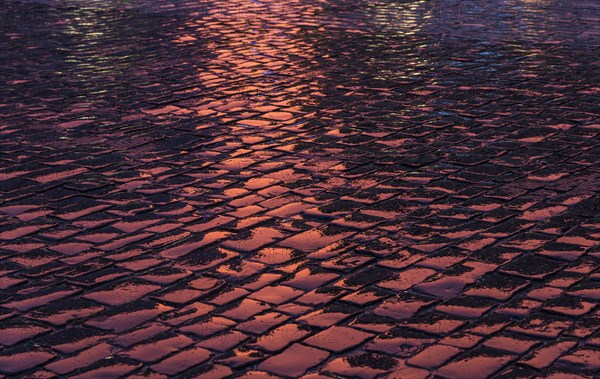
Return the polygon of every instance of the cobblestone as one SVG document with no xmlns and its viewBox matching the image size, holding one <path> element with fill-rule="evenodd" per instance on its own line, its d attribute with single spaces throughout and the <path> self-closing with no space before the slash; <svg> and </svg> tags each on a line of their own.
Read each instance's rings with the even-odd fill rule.
<svg viewBox="0 0 600 379">
<path fill-rule="evenodd" d="M 592 0 L 404 0 L 260 0 L 87 0 L 4 0 L 0 6 L 0 372 L 2 378 L 333 378 L 592 378 L 600 376 L 600 290 L 600 84 L 600 5 Z"/>
</svg>

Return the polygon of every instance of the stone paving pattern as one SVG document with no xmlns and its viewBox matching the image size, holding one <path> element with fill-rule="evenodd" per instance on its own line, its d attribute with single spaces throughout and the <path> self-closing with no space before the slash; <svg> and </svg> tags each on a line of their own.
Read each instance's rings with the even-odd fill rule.
<svg viewBox="0 0 600 379">
<path fill-rule="evenodd" d="M 278 378 L 592 378 L 600 375 L 600 201 L 600 106 L 600 3 L 590 0 L 471 0 L 389 1 L 295 0 L 25 1 L 3 0 L 0 4 L 0 245 L 0 377 L 39 378 Z"/>
</svg>

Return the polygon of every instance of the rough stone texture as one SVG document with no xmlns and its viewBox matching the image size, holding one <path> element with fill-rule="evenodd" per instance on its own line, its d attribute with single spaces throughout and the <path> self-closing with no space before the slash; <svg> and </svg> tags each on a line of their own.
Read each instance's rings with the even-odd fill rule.
<svg viewBox="0 0 600 379">
<path fill-rule="evenodd" d="M 0 12 L 0 377 L 142 378 L 301 377 L 403 378 L 591 378 L 600 376 L 599 293 L 600 267 L 600 107 L 600 4 L 590 0 L 402 0 L 258 0 L 88 0 L 3 0 Z"/>
</svg>

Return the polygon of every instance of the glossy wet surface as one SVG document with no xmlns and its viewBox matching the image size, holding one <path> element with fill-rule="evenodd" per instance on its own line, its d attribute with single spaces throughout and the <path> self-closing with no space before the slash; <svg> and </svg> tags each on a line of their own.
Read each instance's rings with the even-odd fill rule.
<svg viewBox="0 0 600 379">
<path fill-rule="evenodd" d="M 0 12 L 1 89 L 0 120 L 0 372 L 8 377 L 143 378 L 299 377 L 480 378 L 593 378 L 600 371 L 600 320 L 599 115 L 600 5 L 590 0 L 286 1 L 57 1 L 2 1 Z"/>
</svg>

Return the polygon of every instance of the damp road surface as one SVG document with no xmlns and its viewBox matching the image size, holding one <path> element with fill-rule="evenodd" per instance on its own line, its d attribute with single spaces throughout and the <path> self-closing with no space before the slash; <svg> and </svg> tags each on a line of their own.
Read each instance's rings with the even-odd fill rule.
<svg viewBox="0 0 600 379">
<path fill-rule="evenodd" d="M 105 0 L 0 0 L 0 377 L 39 378 L 394 378 L 594 378 L 600 371 L 600 200 L 600 3 L 592 0 Z"/>
</svg>

